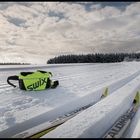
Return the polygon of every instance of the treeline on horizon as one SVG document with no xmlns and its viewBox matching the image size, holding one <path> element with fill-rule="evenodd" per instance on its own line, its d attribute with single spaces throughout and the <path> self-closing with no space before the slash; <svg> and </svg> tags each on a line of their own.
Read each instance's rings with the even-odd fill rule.
<svg viewBox="0 0 140 140">
<path fill-rule="evenodd" d="M 13 62 L 9 63 L 11 62 L 6 63 L 4 62 L 5 63 L 0 63 L 0 65 L 30 65 L 30 63 L 11 63 Z"/>
<path fill-rule="evenodd" d="M 111 53 L 105 54 L 101 53 L 98 53 L 94 54 L 82 54 L 76 55 L 72 54 L 68 55 L 62 55 L 52 58 L 47 61 L 47 64 L 52 64 L 69 63 L 112 63 L 117 62 L 128 61 L 132 61 L 137 60 L 135 61 L 140 61 L 140 53 Z"/>
</svg>

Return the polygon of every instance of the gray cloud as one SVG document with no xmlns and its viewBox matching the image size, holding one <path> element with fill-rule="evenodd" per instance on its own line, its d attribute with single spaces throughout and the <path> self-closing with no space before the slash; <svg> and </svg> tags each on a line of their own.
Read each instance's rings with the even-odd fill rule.
<svg viewBox="0 0 140 140">
<path fill-rule="evenodd" d="M 105 3 L 104 5 L 98 2 L 93 4 L 92 2 L 73 3 L 71 2 L 32 2 L 28 3 L 24 2 L 21 3 L 17 2 L 7 2 L 0 4 L 0 28 L 1 26 L 0 43 L 1 43 L 0 50 L 1 61 L 22 61 L 36 63 L 46 63 L 47 59 L 56 56 L 63 54 L 70 54 L 75 53 L 79 54 L 86 53 L 94 53 L 98 52 L 102 53 L 117 52 L 140 52 L 139 42 L 140 44 L 140 30 L 139 26 L 140 22 L 140 12 L 139 10 L 140 6 L 140 2 L 123 4 L 124 8 L 120 8 L 122 5 L 112 5 Z"/>
<path fill-rule="evenodd" d="M 25 27 L 26 20 L 23 19 L 10 17 L 8 15 L 7 20 L 8 21 L 13 24 L 17 26 L 20 26 Z"/>
</svg>

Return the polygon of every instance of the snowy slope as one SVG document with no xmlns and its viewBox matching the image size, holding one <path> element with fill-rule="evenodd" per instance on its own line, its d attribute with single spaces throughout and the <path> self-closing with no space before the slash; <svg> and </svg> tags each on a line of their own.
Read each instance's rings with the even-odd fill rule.
<svg viewBox="0 0 140 140">
<path fill-rule="evenodd" d="M 57 128 L 44 137 L 100 137 L 109 126 L 123 113 L 128 109 L 136 91 L 139 89 L 140 62 L 123 62 L 121 63 L 99 64 L 74 64 L 46 66 L 38 66 L 22 68 L 23 67 L 17 68 L 17 67 L 10 69 L 10 67 L 0 69 L 0 99 L 0 137 L 10 137 L 25 130 L 42 123 L 54 119 L 59 116 L 64 114 L 90 102 L 95 102 L 96 104 L 91 107 L 73 118 Z M 60 84 L 56 89 L 50 89 L 43 91 L 36 92 L 32 92 L 22 91 L 17 88 L 10 87 L 6 82 L 7 76 L 12 75 L 17 75 L 21 71 L 34 71 L 38 69 L 43 69 L 41 70 L 51 71 L 53 74 L 53 78 L 59 80 Z M 136 125 L 136 120 L 134 120 L 133 124 L 128 131 L 126 136 L 131 137 L 133 132 L 133 136 L 138 136 L 138 133 L 134 134 L 137 130 Z M 103 100 L 98 102 L 101 95 L 106 87 L 109 87 L 110 96 Z M 96 133 L 100 130 L 100 133 Z M 61 131 L 65 129 L 65 131 Z M 94 130 L 94 132 L 90 130 Z"/>
</svg>

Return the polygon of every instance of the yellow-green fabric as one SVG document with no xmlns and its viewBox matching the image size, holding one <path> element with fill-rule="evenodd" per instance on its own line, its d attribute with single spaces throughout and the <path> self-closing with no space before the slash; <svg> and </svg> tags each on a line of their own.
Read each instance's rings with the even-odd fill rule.
<svg viewBox="0 0 140 140">
<path fill-rule="evenodd" d="M 31 74 L 27 74 L 29 75 L 24 76 L 20 74 L 19 77 L 19 79 L 22 79 L 25 87 L 27 91 L 28 90 L 30 91 L 33 90 L 44 90 L 46 86 L 48 78 L 49 78 L 52 76 L 48 73 L 42 73 L 38 71 Z"/>
</svg>

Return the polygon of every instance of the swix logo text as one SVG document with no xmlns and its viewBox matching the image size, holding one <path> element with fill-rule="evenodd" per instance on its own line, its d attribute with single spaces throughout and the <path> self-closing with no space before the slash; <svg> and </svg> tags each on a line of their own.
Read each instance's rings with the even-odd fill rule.
<svg viewBox="0 0 140 140">
<path fill-rule="evenodd" d="M 39 78 L 39 81 L 36 82 L 26 87 L 28 88 L 26 89 L 33 90 L 37 88 L 45 83 L 47 84 L 47 78 L 42 78 L 44 79 Z"/>
</svg>

